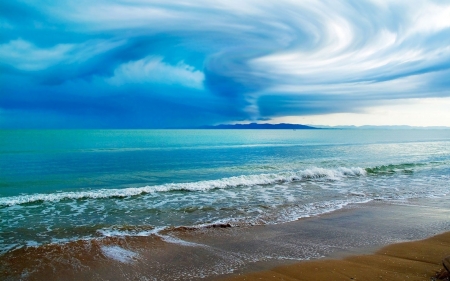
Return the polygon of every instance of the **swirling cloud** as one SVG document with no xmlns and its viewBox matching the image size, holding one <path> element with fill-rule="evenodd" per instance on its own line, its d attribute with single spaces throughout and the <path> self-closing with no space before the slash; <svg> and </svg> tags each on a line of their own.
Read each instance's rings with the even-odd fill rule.
<svg viewBox="0 0 450 281">
<path fill-rule="evenodd" d="M 337 113 L 355 113 L 368 111 L 371 107 L 398 104 L 410 99 L 445 98 L 450 96 L 450 4 L 442 0 L 394 1 L 370 0 L 246 1 L 157 1 L 134 0 L 130 1 L 25 1 L 5 1 L 0 4 L 0 65 L 2 90 L 0 97 L 0 127 L 21 127 L 83 127 L 93 123 L 98 127 L 177 127 L 203 125 L 208 123 L 275 119 L 285 116 L 304 116 Z M 41 120 L 30 125 L 20 115 Z M 67 120 L 56 126 L 56 121 L 44 121 L 53 118 Z"/>
</svg>

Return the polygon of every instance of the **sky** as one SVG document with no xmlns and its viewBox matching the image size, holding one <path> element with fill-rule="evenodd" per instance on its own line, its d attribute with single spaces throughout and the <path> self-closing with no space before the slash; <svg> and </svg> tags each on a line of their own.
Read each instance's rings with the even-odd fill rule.
<svg viewBox="0 0 450 281">
<path fill-rule="evenodd" d="M 175 128 L 228 123 L 294 123 L 324 125 L 383 125 L 450 126 L 450 1 L 446 0 L 300 0 L 263 1 L 257 0 L 185 0 L 143 1 L 100 0 L 92 1 L 9 0 L 0 2 L 0 128 Z"/>
</svg>

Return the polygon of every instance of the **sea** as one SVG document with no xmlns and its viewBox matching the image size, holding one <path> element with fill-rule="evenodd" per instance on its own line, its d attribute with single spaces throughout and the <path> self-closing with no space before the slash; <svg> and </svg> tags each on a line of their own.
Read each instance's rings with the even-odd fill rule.
<svg viewBox="0 0 450 281">
<path fill-rule="evenodd" d="M 182 227 L 191 229 L 215 226 L 234 227 L 280 224 L 337 211 L 351 204 L 364 204 L 376 201 L 403 204 L 416 200 L 445 199 L 450 193 L 450 130 L 415 129 L 403 130 L 323 129 L 307 130 L 0 130 L 0 256 L 19 249 L 82 240 L 101 239 L 105 237 L 156 236 L 168 230 Z"/>
</svg>

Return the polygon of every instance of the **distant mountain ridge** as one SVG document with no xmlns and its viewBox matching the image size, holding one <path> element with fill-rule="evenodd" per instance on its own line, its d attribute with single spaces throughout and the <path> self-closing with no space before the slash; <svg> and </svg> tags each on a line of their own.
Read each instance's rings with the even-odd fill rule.
<svg viewBox="0 0 450 281">
<path fill-rule="evenodd" d="M 275 124 L 266 124 L 251 123 L 249 124 L 223 124 L 212 126 L 202 126 L 198 128 L 203 129 L 286 129 L 295 130 L 300 129 L 298 130 L 305 129 L 321 129 L 314 127 L 305 125 L 297 124 L 289 124 L 285 123 Z"/>
</svg>

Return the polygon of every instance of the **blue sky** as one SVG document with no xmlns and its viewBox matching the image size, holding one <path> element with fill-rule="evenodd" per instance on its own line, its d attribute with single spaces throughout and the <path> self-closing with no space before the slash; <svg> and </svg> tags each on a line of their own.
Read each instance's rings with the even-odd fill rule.
<svg viewBox="0 0 450 281">
<path fill-rule="evenodd" d="M 196 126 L 210 124 L 244 122 L 282 122 L 329 125 L 387 125 L 450 126 L 450 2 L 446 0 L 392 0 L 295 1 L 291 0 L 263 1 L 256 0 L 180 1 L 85 1 L 16 1 L 0 2 L 0 128 L 158 128 Z"/>
</svg>

